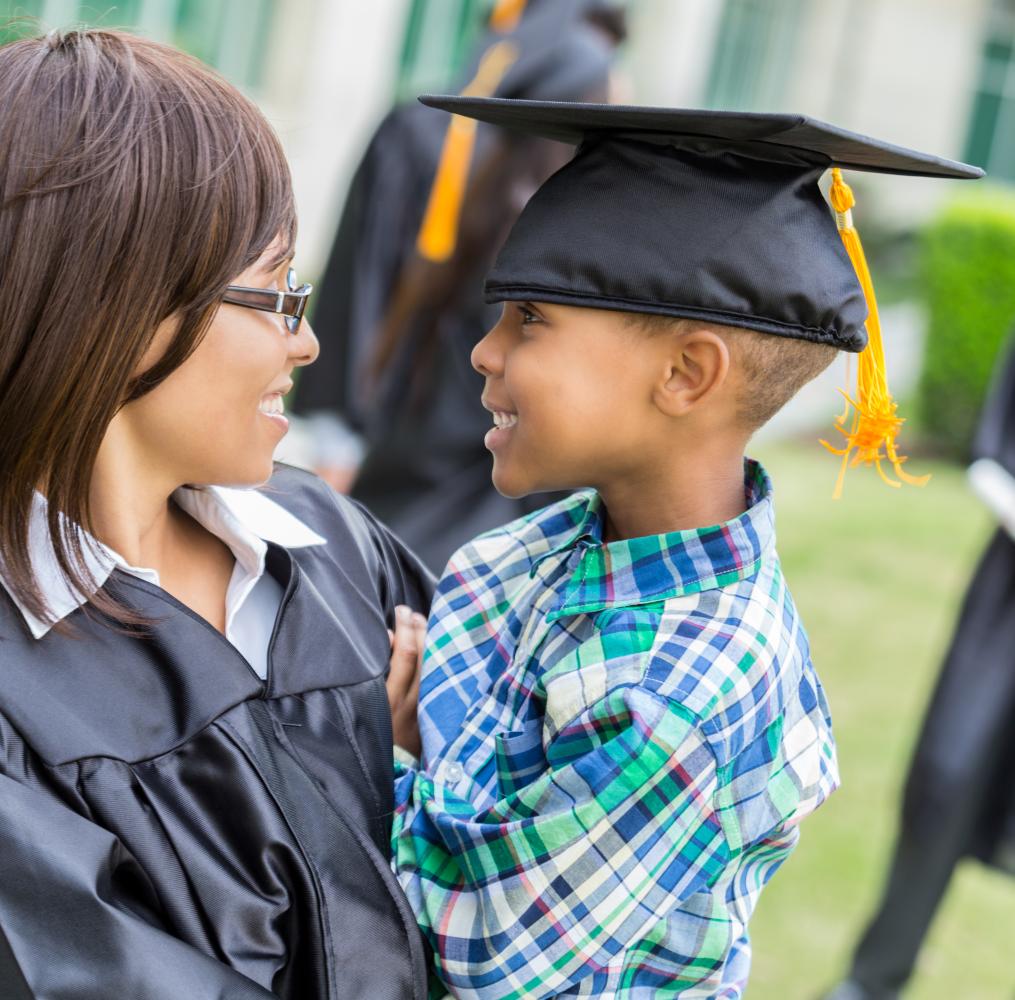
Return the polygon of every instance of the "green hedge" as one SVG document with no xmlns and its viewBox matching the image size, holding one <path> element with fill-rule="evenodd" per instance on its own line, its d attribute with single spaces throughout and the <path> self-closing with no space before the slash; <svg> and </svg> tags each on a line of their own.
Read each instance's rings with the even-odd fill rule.
<svg viewBox="0 0 1015 1000">
<path fill-rule="evenodd" d="M 918 408 L 921 424 L 935 446 L 957 458 L 965 460 L 999 349 L 1015 322 L 1015 192 L 1005 188 L 982 186 L 953 200 L 925 230 L 922 239 L 922 282 L 929 311 L 929 326 L 922 373 L 918 391 Z"/>
</svg>

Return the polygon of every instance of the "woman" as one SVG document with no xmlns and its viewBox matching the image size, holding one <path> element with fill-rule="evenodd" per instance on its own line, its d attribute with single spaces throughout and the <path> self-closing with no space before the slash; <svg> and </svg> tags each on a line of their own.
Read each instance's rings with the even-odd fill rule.
<svg viewBox="0 0 1015 1000">
<path fill-rule="evenodd" d="M 83 31 L 16 42 L 0 50 L 0 654 L 0 995 L 90 998 L 423 998 L 427 960 L 412 916 L 388 867 L 393 735 L 384 684 L 395 605 L 428 606 L 431 580 L 414 558 L 368 515 L 308 474 L 271 464 L 286 427 L 282 402 L 295 368 L 315 360 L 318 345 L 302 314 L 310 286 L 299 286 L 290 268 L 295 222 L 289 174 L 277 139 L 254 105 L 200 64 L 172 49 L 115 32 Z"/>
</svg>

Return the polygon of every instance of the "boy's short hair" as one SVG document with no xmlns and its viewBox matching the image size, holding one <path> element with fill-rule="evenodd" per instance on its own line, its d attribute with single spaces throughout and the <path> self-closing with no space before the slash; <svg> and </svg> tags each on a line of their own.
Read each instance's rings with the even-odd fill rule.
<svg viewBox="0 0 1015 1000">
<path fill-rule="evenodd" d="M 685 319 L 655 314 L 628 313 L 629 323 L 651 333 L 680 332 L 694 328 L 706 327 L 716 332 L 728 345 L 733 363 L 741 373 L 743 386 L 736 414 L 746 430 L 754 432 L 766 423 L 806 384 L 827 368 L 840 352 L 835 345 L 818 343 L 705 321 Z"/>
</svg>

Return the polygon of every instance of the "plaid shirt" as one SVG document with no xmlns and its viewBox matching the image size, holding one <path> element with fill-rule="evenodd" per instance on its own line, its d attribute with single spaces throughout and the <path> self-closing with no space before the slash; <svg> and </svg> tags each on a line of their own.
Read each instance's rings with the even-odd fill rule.
<svg viewBox="0 0 1015 1000">
<path fill-rule="evenodd" d="M 393 845 L 396 871 L 437 956 L 437 972 L 454 995 L 467 998 L 590 997 L 741 997 L 751 960 L 746 926 L 763 886 L 796 845 L 799 824 L 839 783 L 827 705 L 810 660 L 807 639 L 783 579 L 776 554 L 770 482 L 759 464 L 746 463 L 748 511 L 720 526 L 602 544 L 603 512 L 598 494 L 588 490 L 477 539 L 455 554 L 438 589 L 430 618 L 420 698 L 422 768 L 398 767 Z"/>
</svg>

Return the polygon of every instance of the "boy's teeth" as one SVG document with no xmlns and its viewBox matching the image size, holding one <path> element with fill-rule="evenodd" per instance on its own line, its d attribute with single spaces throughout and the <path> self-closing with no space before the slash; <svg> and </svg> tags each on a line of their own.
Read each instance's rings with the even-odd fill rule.
<svg viewBox="0 0 1015 1000">
<path fill-rule="evenodd" d="M 514 426 L 517 422 L 517 415 L 503 412 L 494 412 L 493 417 L 495 426 L 499 428 L 506 428 Z"/>
</svg>

